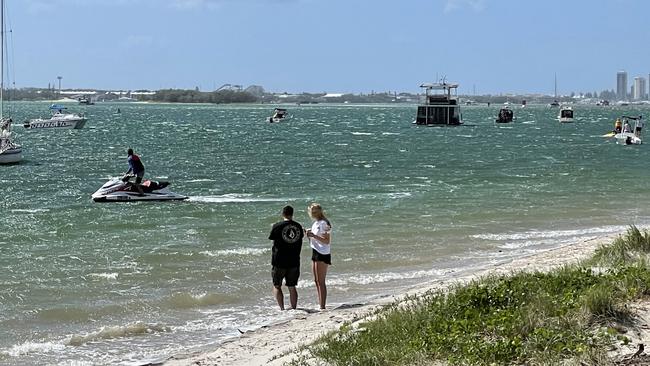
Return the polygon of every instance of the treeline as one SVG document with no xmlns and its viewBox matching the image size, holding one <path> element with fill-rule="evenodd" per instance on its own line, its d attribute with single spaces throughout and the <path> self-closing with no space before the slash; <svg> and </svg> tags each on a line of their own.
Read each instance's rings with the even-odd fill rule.
<svg viewBox="0 0 650 366">
<path fill-rule="evenodd" d="M 138 95 L 137 99 L 141 101 L 167 102 L 172 103 L 214 103 L 218 104 L 235 103 L 249 103 L 256 102 L 257 98 L 248 92 L 226 90 L 210 92 L 203 92 L 195 90 L 167 89 L 162 90 L 158 90 L 154 95 Z"/>
</svg>

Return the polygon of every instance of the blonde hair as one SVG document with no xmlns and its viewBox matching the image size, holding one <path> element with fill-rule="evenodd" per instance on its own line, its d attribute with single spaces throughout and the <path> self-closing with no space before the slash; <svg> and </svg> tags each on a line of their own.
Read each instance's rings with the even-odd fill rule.
<svg viewBox="0 0 650 366">
<path fill-rule="evenodd" d="M 327 224 L 331 226 L 329 220 L 325 217 L 324 212 L 322 206 L 318 203 L 313 202 L 315 203 L 311 203 L 308 207 L 308 214 L 313 218 L 317 220 L 323 220 L 327 222 Z"/>
</svg>

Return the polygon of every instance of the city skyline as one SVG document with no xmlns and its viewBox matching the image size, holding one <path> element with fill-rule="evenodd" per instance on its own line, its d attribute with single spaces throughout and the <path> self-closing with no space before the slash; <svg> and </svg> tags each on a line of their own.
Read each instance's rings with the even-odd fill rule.
<svg viewBox="0 0 650 366">
<path fill-rule="evenodd" d="M 389 90 L 417 92 L 421 83 L 445 76 L 447 80 L 460 83 L 460 92 L 466 94 L 553 93 L 554 74 L 557 74 L 559 94 L 617 89 L 611 75 L 618 70 L 626 70 L 631 79 L 650 73 L 650 50 L 640 46 L 649 35 L 647 30 L 616 25 L 599 19 L 624 19 L 632 24 L 644 21 L 643 14 L 650 14 L 650 4 L 639 0 L 611 0 L 595 6 L 584 6 L 581 2 L 540 1 L 442 0 L 438 1 L 410 0 L 402 2 L 380 1 L 254 0 L 115 0 L 26 0 L 8 2 L 13 69 L 18 87 L 42 87 L 57 83 L 56 76 L 63 76 L 63 88 L 132 89 L 158 89 L 175 88 L 211 90 L 224 84 L 261 85 L 270 91 L 363 93 Z"/>
</svg>

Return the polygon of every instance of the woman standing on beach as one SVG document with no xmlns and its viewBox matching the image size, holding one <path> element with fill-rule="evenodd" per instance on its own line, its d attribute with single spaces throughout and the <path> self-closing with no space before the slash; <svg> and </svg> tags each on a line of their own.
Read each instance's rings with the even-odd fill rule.
<svg viewBox="0 0 650 366">
<path fill-rule="evenodd" d="M 324 214 L 321 204 L 313 203 L 308 206 L 308 213 L 314 221 L 311 228 L 306 230 L 306 234 L 310 241 L 310 245 L 312 249 L 312 270 L 317 291 L 320 309 L 324 311 L 326 302 L 327 292 L 326 284 L 325 280 L 328 268 L 331 263 L 330 241 L 331 237 L 331 224 Z"/>
</svg>

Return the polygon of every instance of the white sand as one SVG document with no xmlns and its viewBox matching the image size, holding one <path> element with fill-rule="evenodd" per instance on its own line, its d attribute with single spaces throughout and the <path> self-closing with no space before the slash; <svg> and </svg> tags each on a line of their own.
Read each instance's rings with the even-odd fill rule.
<svg viewBox="0 0 650 366">
<path fill-rule="evenodd" d="M 296 349 L 301 346 L 306 346 L 323 334 L 337 329 L 345 322 L 357 323 L 369 315 L 379 307 L 399 300 L 405 296 L 421 293 L 431 289 L 444 288 L 458 281 L 468 281 L 489 274 L 501 274 L 522 270 L 545 270 L 589 257 L 600 244 L 611 242 L 615 236 L 583 241 L 575 244 L 542 252 L 506 263 L 479 269 L 452 279 L 433 282 L 411 290 L 403 295 L 385 297 L 367 304 L 348 304 L 322 312 L 295 311 L 295 316 L 292 320 L 243 334 L 241 337 L 225 343 L 212 352 L 190 355 L 179 355 L 165 362 L 166 366 L 213 365 L 281 365 L 297 357 Z M 636 351 L 638 342 L 644 343 L 650 347 L 650 330 L 647 325 L 650 318 L 650 304 L 641 302 L 635 304 L 636 309 L 641 311 L 640 316 L 641 328 L 626 335 L 634 340 L 631 344 L 619 350 L 620 354 L 631 355 Z M 645 332 L 642 330 L 645 323 Z"/>
</svg>

